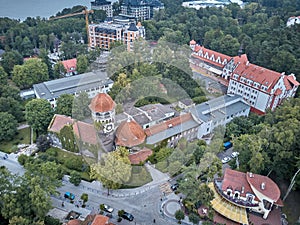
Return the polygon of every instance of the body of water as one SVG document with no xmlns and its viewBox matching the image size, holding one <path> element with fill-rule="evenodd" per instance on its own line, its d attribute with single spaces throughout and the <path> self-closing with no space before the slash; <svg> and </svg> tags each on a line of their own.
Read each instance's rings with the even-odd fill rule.
<svg viewBox="0 0 300 225">
<path fill-rule="evenodd" d="M 0 17 L 7 17 L 15 19 L 25 20 L 28 17 L 37 17 L 37 16 L 49 18 L 50 16 L 54 15 L 58 12 L 63 10 L 65 8 L 71 8 L 76 5 L 80 5 L 87 6 L 89 9 L 91 6 L 90 2 L 94 0 L 0 0 Z"/>
</svg>

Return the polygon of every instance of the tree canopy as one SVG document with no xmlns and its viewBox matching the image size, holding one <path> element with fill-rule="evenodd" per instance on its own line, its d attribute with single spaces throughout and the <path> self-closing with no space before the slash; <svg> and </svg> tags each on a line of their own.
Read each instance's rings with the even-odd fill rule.
<svg viewBox="0 0 300 225">
<path fill-rule="evenodd" d="M 25 117 L 28 123 L 32 126 L 33 130 L 37 132 L 37 134 L 41 134 L 46 133 L 49 124 L 53 116 L 53 111 L 51 107 L 51 105 L 47 100 L 43 99 L 34 99 L 30 101 L 25 105 Z"/>
</svg>

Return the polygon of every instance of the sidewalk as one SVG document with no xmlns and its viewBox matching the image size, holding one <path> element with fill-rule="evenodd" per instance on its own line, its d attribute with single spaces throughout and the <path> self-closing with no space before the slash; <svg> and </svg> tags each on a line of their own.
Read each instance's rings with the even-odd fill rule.
<svg viewBox="0 0 300 225">
<path fill-rule="evenodd" d="M 160 210 L 163 214 L 165 216 L 171 221 L 178 223 L 177 219 L 175 218 L 175 214 L 177 210 L 183 210 L 183 207 L 181 202 L 180 201 L 180 197 L 174 193 L 171 193 L 171 194 L 164 198 L 161 204 Z M 193 223 L 189 221 L 188 216 L 185 216 L 184 220 L 181 220 L 181 224 L 192 225 L 193 225 Z M 202 223 L 200 220 L 199 225 L 203 224 Z"/>
<path fill-rule="evenodd" d="M 124 189 L 110 190 L 110 197 L 120 198 L 125 197 L 133 196 L 141 194 L 151 189 L 156 187 L 170 179 L 170 177 L 156 169 L 151 165 L 147 164 L 145 164 L 146 167 L 150 174 L 151 174 L 152 180 L 151 182 L 140 187 L 128 189 Z M 107 195 L 107 189 L 102 186 L 101 182 L 97 181 L 89 182 L 82 180 L 79 186 L 82 189 L 90 191 L 98 194 Z M 69 182 L 69 176 L 65 175 L 63 179 L 63 182 Z"/>
</svg>

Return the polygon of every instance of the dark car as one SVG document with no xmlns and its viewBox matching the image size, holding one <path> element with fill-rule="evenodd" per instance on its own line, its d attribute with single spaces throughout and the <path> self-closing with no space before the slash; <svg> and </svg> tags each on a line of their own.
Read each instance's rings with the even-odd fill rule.
<svg viewBox="0 0 300 225">
<path fill-rule="evenodd" d="M 133 215 L 127 212 L 124 212 L 122 216 L 122 218 L 126 219 L 130 221 L 133 221 L 134 217 Z"/>
<path fill-rule="evenodd" d="M 176 191 L 179 186 L 179 185 L 180 184 L 176 183 L 172 185 L 171 184 L 171 189 L 172 191 Z"/>
</svg>

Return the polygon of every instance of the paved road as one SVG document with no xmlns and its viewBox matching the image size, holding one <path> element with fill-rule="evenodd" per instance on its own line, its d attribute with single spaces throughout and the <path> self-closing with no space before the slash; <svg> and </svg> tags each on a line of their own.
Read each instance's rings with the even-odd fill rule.
<svg viewBox="0 0 300 225">
<path fill-rule="evenodd" d="M 0 166 L 4 166 L 11 172 L 15 174 L 22 175 L 24 174 L 25 170 L 18 162 L 17 159 L 17 155 L 13 153 L 9 154 L 8 153 L 8 158 L 4 160 L 3 157 L 5 154 L 5 153 L 0 151 Z"/>
<path fill-rule="evenodd" d="M 113 190 L 111 195 L 107 196 L 107 190 L 103 188 L 99 182 L 93 182 L 91 183 L 84 181 L 77 187 L 72 184 L 66 179 L 63 180 L 63 186 L 57 189 L 61 194 L 58 196 L 52 196 L 53 206 L 65 210 L 73 210 L 78 211 L 84 215 L 90 213 L 91 211 L 98 212 L 99 205 L 103 203 L 111 206 L 115 209 L 113 213 L 113 221 L 117 219 L 117 214 L 118 210 L 123 209 L 128 212 L 133 214 L 135 218 L 133 222 L 123 221 L 122 224 L 129 224 L 148 225 L 152 223 L 154 218 L 157 224 L 162 224 L 167 225 L 176 224 L 174 221 L 162 216 L 160 211 L 162 194 L 159 188 L 159 185 L 167 181 L 169 177 L 155 169 L 151 165 L 146 165 L 153 178 L 153 181 L 142 187 L 133 189 L 117 190 Z M 6 166 L 12 173 L 19 174 L 23 174 L 25 170 L 18 162 L 15 154 L 10 154 L 7 160 L 0 159 L 0 166 Z M 89 200 L 86 208 L 78 207 L 77 209 L 76 204 L 69 204 L 66 199 L 64 199 L 63 195 L 66 191 L 70 191 L 76 195 L 75 202 L 79 201 L 82 193 L 87 193 L 89 196 Z M 0 156 L 4 156 L 6 153 L 0 152 Z M 65 206 L 62 207 L 63 200 Z"/>
</svg>

